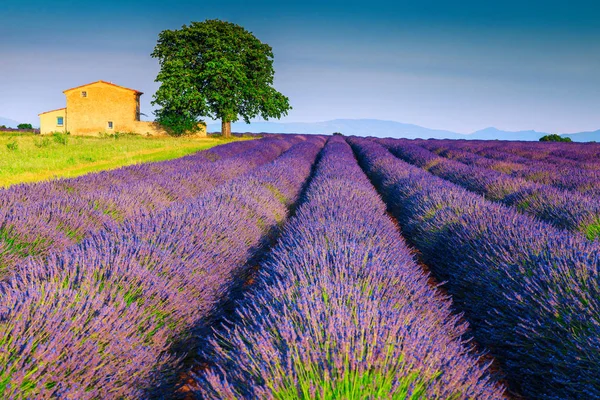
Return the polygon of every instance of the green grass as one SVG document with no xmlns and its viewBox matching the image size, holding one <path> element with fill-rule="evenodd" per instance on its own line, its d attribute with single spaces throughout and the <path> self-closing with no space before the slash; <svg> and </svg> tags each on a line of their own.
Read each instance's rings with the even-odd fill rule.
<svg viewBox="0 0 600 400">
<path fill-rule="evenodd" d="M 134 135 L 120 135 L 109 137 L 88 137 L 64 135 L 46 135 L 42 136 L 28 133 L 0 132 L 0 188 L 19 183 L 40 181 L 61 177 L 73 177 L 96 171 L 112 169 L 131 164 L 172 159 L 186 155 L 234 140 L 242 140 L 251 138 L 237 138 L 226 140 L 221 138 L 173 137 L 149 137 Z"/>
<path fill-rule="evenodd" d="M 600 238 L 600 221 L 596 221 L 596 222 L 590 224 L 586 226 L 584 226 L 582 230 L 588 239 L 591 241 L 596 240 L 594 239 Z"/>
</svg>

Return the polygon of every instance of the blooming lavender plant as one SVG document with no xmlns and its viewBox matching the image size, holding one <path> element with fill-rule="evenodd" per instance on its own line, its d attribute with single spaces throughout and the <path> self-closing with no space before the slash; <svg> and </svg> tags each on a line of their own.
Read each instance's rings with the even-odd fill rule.
<svg viewBox="0 0 600 400">
<path fill-rule="evenodd" d="M 383 143 L 389 148 L 392 153 L 411 163 L 419 166 L 437 176 L 464 187 L 469 190 L 482 195 L 491 200 L 500 202 L 508 206 L 513 206 L 519 211 L 529 214 L 553 225 L 558 228 L 581 233 L 591 240 L 595 239 L 600 233 L 600 204 L 593 198 L 580 194 L 558 189 L 550 186 L 533 183 L 521 178 L 517 178 L 494 170 L 484 168 L 474 165 L 468 165 L 452 159 L 443 158 L 424 148 L 405 140 L 384 139 Z"/>
<path fill-rule="evenodd" d="M 405 235 L 422 253 L 423 259 L 439 279 L 446 281 L 448 291 L 469 322 L 477 341 L 485 345 L 500 362 L 513 388 L 527 397 L 550 399 L 585 398 L 600 398 L 600 382 L 597 372 L 600 367 L 600 280 L 600 248 L 598 244 L 567 233 L 477 195 L 396 158 L 382 146 L 370 140 L 351 138 L 350 142 L 362 165 L 385 198 L 392 213 L 399 219 Z"/>
<path fill-rule="evenodd" d="M 561 189 L 573 191 L 592 196 L 600 195 L 600 159 L 597 155 L 599 148 L 596 144 L 504 142 L 500 144 L 496 141 L 487 142 L 483 141 L 418 141 L 418 144 L 430 149 L 435 148 L 442 152 L 445 147 L 452 151 L 461 150 L 479 158 L 474 161 L 480 164 L 486 163 L 490 168 L 538 183 L 554 186 Z M 440 152 L 440 155 L 449 156 Z"/>
<path fill-rule="evenodd" d="M 0 398 L 66 398 L 89 399 L 112 398 L 139 398 L 161 394 L 155 390 L 176 379 L 181 358 L 171 356 L 170 350 L 174 343 L 188 337 L 195 326 L 219 313 L 220 301 L 243 274 L 247 263 L 272 231 L 285 219 L 288 207 L 298 196 L 324 139 L 316 137 L 302 140 L 275 160 L 188 201 L 177 203 L 158 212 L 126 219 L 120 224 L 113 224 L 84 238 L 81 243 L 62 252 L 51 253 L 46 259 L 31 258 L 17 269 L 12 277 L 0 286 Z M 248 165 L 261 164 L 248 153 Z M 257 149 L 257 156 L 268 157 L 269 151 Z"/>
<path fill-rule="evenodd" d="M 259 146 L 253 141 L 227 144 L 175 160 L 127 167 L 74 178 L 28 185 L 19 185 L 0 191 L 0 245 L 0 278 L 9 274 L 16 263 L 29 256 L 45 257 L 50 251 L 61 251 L 79 242 L 91 233 L 103 229 L 107 225 L 121 222 L 126 218 L 133 218 L 161 210 L 176 202 L 192 198 L 213 188 L 217 185 L 270 161 L 294 144 L 302 140 L 298 137 L 290 137 L 282 139 L 275 138 L 261 139 Z"/>
<path fill-rule="evenodd" d="M 297 214 L 287 223 L 281 238 L 260 270 L 255 289 L 242 302 L 233 325 L 220 329 L 213 339 L 211 351 L 203 352 L 213 368 L 196 377 L 199 387 L 198 397 L 219 399 L 259 398 L 264 399 L 318 398 L 329 399 L 421 398 L 490 399 L 502 398 L 502 389 L 491 381 L 487 372 L 460 337 L 468 329 L 465 323 L 450 313 L 450 301 L 428 285 L 427 275 L 420 270 L 385 210 L 385 206 L 356 162 L 349 147 L 342 138 L 334 136 L 327 144 Z"/>
</svg>

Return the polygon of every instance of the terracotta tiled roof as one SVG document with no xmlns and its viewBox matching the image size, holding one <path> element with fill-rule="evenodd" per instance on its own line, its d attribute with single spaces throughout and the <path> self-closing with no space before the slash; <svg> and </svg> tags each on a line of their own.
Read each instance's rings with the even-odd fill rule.
<svg viewBox="0 0 600 400">
<path fill-rule="evenodd" d="M 57 111 L 62 110 L 66 110 L 66 107 L 64 107 L 62 108 L 56 109 L 40 113 L 39 115 L 38 113 L 38 116 L 44 114 Z"/>
<path fill-rule="evenodd" d="M 100 80 L 98 81 L 79 86 L 68 89 L 62 92 L 65 93 L 72 90 L 78 89 L 98 83 L 102 83 L 113 86 L 123 89 L 131 91 L 141 95 L 143 92 L 117 85 L 110 82 Z"/>
</svg>

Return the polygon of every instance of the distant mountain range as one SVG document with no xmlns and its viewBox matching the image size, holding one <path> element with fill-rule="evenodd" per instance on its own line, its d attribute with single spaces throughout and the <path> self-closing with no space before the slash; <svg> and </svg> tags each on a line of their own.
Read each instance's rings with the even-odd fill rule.
<svg viewBox="0 0 600 400">
<path fill-rule="evenodd" d="M 373 119 L 337 119 L 329 121 L 309 123 L 263 122 L 255 122 L 248 124 L 241 122 L 232 124 L 232 132 L 273 133 L 326 134 L 331 134 L 335 132 L 340 132 L 346 135 L 406 138 L 412 139 L 416 138 L 455 139 L 497 140 L 512 140 L 535 141 L 549 133 L 530 130 L 526 131 L 504 131 L 491 127 L 468 134 L 463 134 L 445 130 L 430 129 L 416 125 L 397 122 Z M 582 142 L 591 141 L 600 141 L 600 130 L 593 132 L 585 132 L 560 135 L 569 137 L 574 141 Z M 208 132 L 218 132 L 221 128 L 220 123 L 208 124 Z"/>
<path fill-rule="evenodd" d="M 570 134 L 566 134 L 560 135 L 566 137 L 570 137 L 573 141 L 578 142 L 588 142 L 595 141 L 600 142 L 600 128 L 599 130 L 593 131 L 583 132 Z"/>
<path fill-rule="evenodd" d="M 306 123 L 282 122 L 255 122 L 248 124 L 240 122 L 232 124 L 232 132 L 274 133 L 325 134 L 331 134 L 335 132 L 340 132 L 347 135 L 403 138 L 442 139 L 508 140 L 537 141 L 541 137 L 549 133 L 531 130 L 523 131 L 505 131 L 492 127 L 486 128 L 469 134 L 465 134 L 444 130 L 431 129 L 412 124 L 408 124 L 399 122 L 374 119 L 336 119 L 330 121 Z M 577 142 L 600 141 L 600 129 L 598 131 L 561 134 Z M 16 128 L 19 122 L 8 118 L 0 117 L 0 125 Z M 218 132 L 221 128 L 220 123 L 208 124 L 208 132 Z"/>
</svg>

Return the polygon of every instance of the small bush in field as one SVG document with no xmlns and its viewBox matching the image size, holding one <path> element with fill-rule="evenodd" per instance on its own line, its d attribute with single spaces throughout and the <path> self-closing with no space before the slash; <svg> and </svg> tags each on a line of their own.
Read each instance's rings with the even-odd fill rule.
<svg viewBox="0 0 600 400">
<path fill-rule="evenodd" d="M 66 133 L 56 132 L 54 133 L 53 134 L 53 140 L 57 143 L 64 145 L 67 145 L 68 141 L 68 138 Z"/>
<path fill-rule="evenodd" d="M 556 134 L 550 134 L 544 136 L 539 139 L 539 141 L 544 141 L 563 142 L 572 142 L 571 138 L 567 137 L 561 137 L 560 135 Z"/>
<path fill-rule="evenodd" d="M 18 144 L 14 139 L 6 144 L 7 149 L 10 151 L 14 151 L 18 150 Z"/>
<path fill-rule="evenodd" d="M 43 138 L 42 138 L 34 140 L 34 146 L 38 148 L 48 147 L 51 143 L 50 139 L 46 137 L 45 137 Z"/>
<path fill-rule="evenodd" d="M 99 137 L 103 139 L 117 139 L 125 137 L 130 137 L 132 136 L 137 137 L 141 136 L 140 134 L 133 132 L 124 132 L 116 131 L 118 132 L 111 133 L 101 132 L 99 133 Z M 150 135 L 145 135 L 148 136 L 152 136 Z"/>
</svg>

